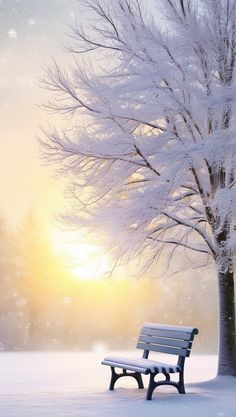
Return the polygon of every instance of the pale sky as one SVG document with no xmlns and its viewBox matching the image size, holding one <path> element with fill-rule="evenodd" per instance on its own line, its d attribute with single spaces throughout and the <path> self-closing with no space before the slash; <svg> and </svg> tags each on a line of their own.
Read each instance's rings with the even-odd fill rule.
<svg viewBox="0 0 236 417">
<path fill-rule="evenodd" d="M 48 123 L 55 124 L 55 120 L 38 106 L 47 100 L 46 94 L 39 86 L 39 78 L 43 76 L 43 66 L 50 63 L 53 57 L 66 66 L 70 59 L 70 55 L 63 50 L 62 45 L 68 39 L 66 34 L 70 32 L 68 25 L 73 24 L 75 16 L 79 13 L 82 0 L 0 0 L 0 123 L 1 141 L 0 164 L 0 193 L 2 197 L 0 207 L 10 223 L 19 224 L 27 211 L 33 209 L 39 216 L 47 221 L 56 213 L 65 206 L 62 181 L 52 178 L 53 168 L 45 167 L 39 157 L 39 147 L 35 137 L 40 133 L 39 127 Z M 152 6 L 153 0 L 149 0 L 148 5 Z"/>
<path fill-rule="evenodd" d="M 38 105 L 47 99 L 44 93 L 39 86 L 39 77 L 43 75 L 42 66 L 50 62 L 52 56 L 59 59 L 62 54 L 61 46 L 69 29 L 68 24 L 72 23 L 75 10 L 79 2 L 75 0 L 0 0 L 0 119 L 1 141 L 0 164 L 0 185 L 1 201 L 0 208 L 11 223 L 16 224 L 20 223 L 25 214 L 29 209 L 33 209 L 46 220 L 51 218 L 54 213 L 63 208 L 63 187 L 59 180 L 52 178 L 49 168 L 44 166 L 39 159 L 38 144 L 35 138 L 39 131 L 39 126 L 48 121 L 54 122 Z M 63 61 L 67 56 L 63 54 Z"/>
</svg>

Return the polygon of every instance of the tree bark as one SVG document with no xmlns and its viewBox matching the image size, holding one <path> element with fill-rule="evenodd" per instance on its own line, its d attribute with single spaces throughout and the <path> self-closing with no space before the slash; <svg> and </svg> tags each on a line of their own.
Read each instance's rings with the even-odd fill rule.
<svg viewBox="0 0 236 417">
<path fill-rule="evenodd" d="M 224 272 L 218 271 L 219 300 L 219 345 L 218 368 L 218 375 L 229 375 L 236 376 L 236 348 L 235 325 L 235 306 L 234 283 L 234 276 L 233 272 L 229 269 Z"/>
</svg>

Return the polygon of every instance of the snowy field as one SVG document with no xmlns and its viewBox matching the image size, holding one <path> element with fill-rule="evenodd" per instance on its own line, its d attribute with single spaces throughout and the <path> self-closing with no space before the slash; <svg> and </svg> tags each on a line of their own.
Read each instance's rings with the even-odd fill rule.
<svg viewBox="0 0 236 417">
<path fill-rule="evenodd" d="M 117 382 L 117 389 L 113 392 L 107 391 L 110 374 L 109 367 L 99 365 L 104 353 L 37 353 L 0 353 L 0 417 L 132 417 L 202 417 L 236 417 L 236 379 L 228 377 L 214 379 L 216 368 L 216 356 L 193 356 L 187 360 L 186 373 L 186 385 L 187 395 L 179 395 L 173 387 L 159 387 L 154 393 L 152 401 L 145 401 L 146 390 L 137 390 L 135 381 L 131 378 L 123 378 Z M 148 379 L 147 375 L 144 379 L 146 386 Z M 125 354 L 117 351 L 116 356 Z"/>
</svg>

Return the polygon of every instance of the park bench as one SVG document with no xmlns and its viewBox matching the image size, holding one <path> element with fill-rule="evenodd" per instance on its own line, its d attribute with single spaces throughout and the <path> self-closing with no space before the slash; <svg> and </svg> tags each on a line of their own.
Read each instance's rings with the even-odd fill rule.
<svg viewBox="0 0 236 417">
<path fill-rule="evenodd" d="M 180 394 L 185 394 L 184 377 L 184 370 L 185 358 L 190 356 L 191 347 L 193 342 L 194 336 L 198 334 L 198 329 L 191 327 L 164 325 L 153 323 L 145 323 L 141 329 L 137 345 L 137 348 L 143 350 L 142 358 L 131 359 L 113 356 L 107 357 L 102 361 L 102 365 L 107 365 L 111 367 L 111 379 L 109 389 L 113 391 L 116 381 L 121 377 L 126 376 L 130 376 L 136 379 L 139 389 L 144 388 L 142 374 L 146 375 L 150 375 L 146 398 L 147 400 L 151 400 L 154 389 L 161 385 L 171 385 L 177 388 Z M 176 365 L 164 363 L 149 359 L 149 355 L 150 351 L 179 356 Z M 169 374 L 179 374 L 178 382 L 171 380 Z M 156 381 L 155 379 L 157 374 L 163 374 L 166 380 Z M 121 368 L 123 373 L 117 373 L 115 368 Z"/>
</svg>

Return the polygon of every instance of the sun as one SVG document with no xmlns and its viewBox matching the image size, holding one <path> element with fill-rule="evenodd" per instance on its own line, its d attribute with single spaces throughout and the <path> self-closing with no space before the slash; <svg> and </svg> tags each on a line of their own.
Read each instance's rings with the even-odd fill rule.
<svg viewBox="0 0 236 417">
<path fill-rule="evenodd" d="M 82 243 L 84 244 L 72 244 L 65 247 L 66 256 L 70 263 L 70 268 L 73 274 L 80 279 L 87 280 L 99 280 L 105 277 L 106 273 L 108 272 L 110 263 L 107 255 L 102 252 L 101 248 L 95 245 Z"/>
<path fill-rule="evenodd" d="M 109 255 L 105 253 L 103 248 L 97 244 L 86 242 L 84 238 L 81 237 L 79 241 L 77 236 L 73 235 L 73 233 L 62 232 L 58 231 L 53 233 L 53 245 L 58 256 L 63 259 L 67 267 L 72 273 L 75 278 L 83 280 L 100 280 L 105 277 L 111 268 L 111 260 Z"/>
</svg>

